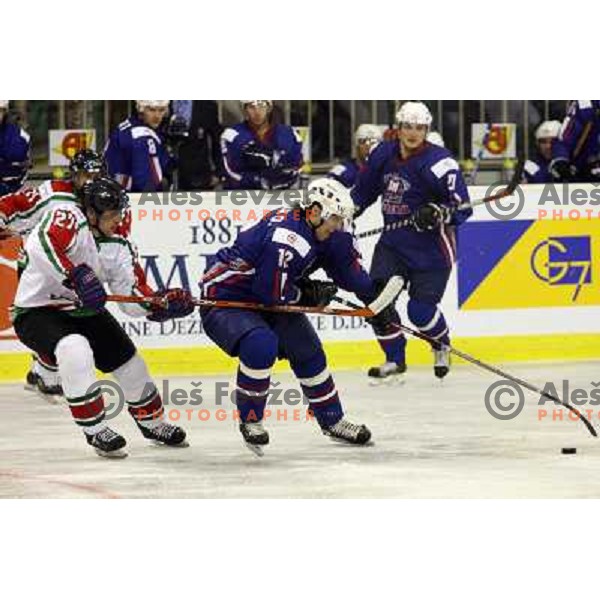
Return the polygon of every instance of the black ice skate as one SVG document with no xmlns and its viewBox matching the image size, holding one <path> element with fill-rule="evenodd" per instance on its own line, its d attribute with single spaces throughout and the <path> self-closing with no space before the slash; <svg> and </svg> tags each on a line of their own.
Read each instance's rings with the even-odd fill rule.
<svg viewBox="0 0 600 600">
<path fill-rule="evenodd" d="M 405 375 L 407 368 L 405 363 L 385 362 L 383 365 L 369 368 L 368 375 L 370 379 L 370 383 L 376 385 L 383 383 L 387 383 L 400 384 L 405 382 Z"/>
<path fill-rule="evenodd" d="M 155 425 L 148 427 L 136 422 L 144 437 L 157 443 L 163 444 L 167 446 L 188 447 L 189 445 L 186 439 L 186 432 L 180 427 L 174 425 L 167 422 L 161 421 Z"/>
<path fill-rule="evenodd" d="M 269 441 L 269 435 L 261 422 L 250 422 L 246 423 L 241 423 L 239 426 L 240 431 L 248 448 L 253 452 L 259 456 L 263 456 L 264 454 L 262 447 L 268 445 Z"/>
<path fill-rule="evenodd" d="M 126 440 L 119 434 L 107 427 L 105 427 L 98 432 L 94 434 L 85 433 L 88 444 L 91 445 L 99 456 L 110 458 L 123 458 L 127 457 L 127 452 L 123 449 L 126 445 Z"/>
<path fill-rule="evenodd" d="M 433 349 L 434 357 L 434 373 L 437 378 L 442 379 L 449 373 L 451 361 L 450 356 L 450 350 L 444 346 L 440 349 Z"/>
<path fill-rule="evenodd" d="M 26 380 L 25 389 L 35 391 L 39 395 L 52 404 L 56 404 L 60 402 L 60 397 L 64 396 L 62 387 L 60 384 L 50 385 L 46 384 L 40 375 L 31 370 L 27 373 Z"/>
<path fill-rule="evenodd" d="M 354 424 L 342 417 L 335 425 L 327 427 L 322 427 L 323 434 L 333 438 L 337 441 L 359 445 L 365 445 L 371 440 L 371 431 L 364 425 L 360 425 Z"/>
</svg>

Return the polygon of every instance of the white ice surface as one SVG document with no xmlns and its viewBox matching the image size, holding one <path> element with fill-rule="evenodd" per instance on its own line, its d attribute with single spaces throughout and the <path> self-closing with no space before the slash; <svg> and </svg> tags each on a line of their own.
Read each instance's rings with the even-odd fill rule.
<svg viewBox="0 0 600 600">
<path fill-rule="evenodd" d="M 562 421 L 538 420 L 538 396 L 527 391 L 525 409 L 516 419 L 502 422 L 491 417 L 484 406 L 484 392 L 495 378 L 472 367 L 456 367 L 441 385 L 428 368 L 411 369 L 405 386 L 370 386 L 363 372 L 339 372 L 334 375 L 349 418 L 370 426 L 375 444 L 370 447 L 352 447 L 336 444 L 321 434 L 315 423 L 291 420 L 295 407 L 288 406 L 288 422 L 272 419 L 267 422 L 272 441 L 261 460 L 246 450 L 231 416 L 232 405 L 223 405 L 229 418 L 219 422 L 215 417 L 214 383 L 228 378 L 171 379 L 170 386 L 192 390 L 191 381 L 203 380 L 203 408 L 212 412 L 210 420 L 202 422 L 196 417 L 178 422 L 188 430 L 190 448 L 178 449 L 152 446 L 142 439 L 126 410 L 110 423 L 128 439 L 129 458 L 111 461 L 96 456 L 74 424 L 65 405 L 52 406 L 17 384 L 0 385 L 0 498 L 147 497 L 190 498 L 372 498 L 397 497 L 420 498 L 584 498 L 600 498 L 600 441 L 591 437 L 581 423 L 569 421 L 565 410 Z M 591 389 L 591 381 L 600 380 L 600 365 L 574 362 L 559 364 L 508 365 L 508 370 L 543 386 L 545 381 L 554 380 L 560 393 L 562 379 L 569 379 L 571 387 Z M 561 446 L 577 446 L 578 454 L 571 456 L 560 455 Z M 286 386 L 294 386 L 292 375 L 275 375 Z"/>
</svg>

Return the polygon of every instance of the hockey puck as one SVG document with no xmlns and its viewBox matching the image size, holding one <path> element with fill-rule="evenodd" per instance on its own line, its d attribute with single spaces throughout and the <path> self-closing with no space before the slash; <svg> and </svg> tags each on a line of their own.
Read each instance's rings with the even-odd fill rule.
<svg viewBox="0 0 600 600">
<path fill-rule="evenodd" d="M 561 449 L 561 453 L 564 454 L 575 454 L 577 453 L 577 449 L 573 447 L 564 447 Z"/>
</svg>

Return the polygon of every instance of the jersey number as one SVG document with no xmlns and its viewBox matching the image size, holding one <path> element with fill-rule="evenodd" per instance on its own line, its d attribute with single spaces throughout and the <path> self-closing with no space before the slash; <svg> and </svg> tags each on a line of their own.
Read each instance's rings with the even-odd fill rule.
<svg viewBox="0 0 600 600">
<path fill-rule="evenodd" d="M 69 212 L 61 210 L 57 210 L 54 216 L 53 225 L 63 229 L 70 230 L 74 229 L 75 225 L 75 218 L 73 214 Z"/>
<path fill-rule="evenodd" d="M 448 177 L 448 189 L 451 191 L 455 191 L 456 187 L 457 174 L 455 173 L 450 173 Z"/>
<path fill-rule="evenodd" d="M 284 271 L 288 268 L 290 262 L 294 256 L 292 251 L 280 247 L 279 251 L 278 268 Z M 280 299 L 284 299 L 284 292 L 288 276 L 288 272 L 284 272 L 281 274 L 280 285 L 280 289 L 278 290 Z"/>
<path fill-rule="evenodd" d="M 279 248 L 279 256 L 278 267 L 282 269 L 288 269 L 289 264 L 293 257 L 293 252 L 283 248 Z"/>
</svg>

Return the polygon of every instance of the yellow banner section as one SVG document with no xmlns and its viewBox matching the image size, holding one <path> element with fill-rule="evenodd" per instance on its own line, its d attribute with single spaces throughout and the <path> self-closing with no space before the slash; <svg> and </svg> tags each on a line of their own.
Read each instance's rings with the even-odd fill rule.
<svg viewBox="0 0 600 600">
<path fill-rule="evenodd" d="M 600 220 L 583 221 L 537 221 L 529 228 L 485 278 L 462 306 L 462 310 L 526 308 L 541 307 L 571 307 L 600 304 L 599 268 L 600 264 Z"/>
<path fill-rule="evenodd" d="M 600 334 L 554 334 L 531 336 L 497 336 L 462 338 L 453 339 L 453 346 L 482 360 L 497 364 L 522 361 L 591 360 L 600 358 Z M 153 377 L 176 376 L 198 377 L 223 373 L 234 379 L 238 361 L 227 356 L 218 348 L 205 346 L 192 348 L 140 349 L 147 363 Z M 380 364 L 384 359 L 378 344 L 370 341 L 328 342 L 324 344 L 329 366 L 332 370 L 357 370 L 366 373 L 369 366 Z M 23 352 L 0 353 L 0 382 L 23 382 L 31 362 L 31 354 Z M 432 354 L 429 345 L 417 340 L 410 340 L 407 351 L 407 360 L 409 367 L 433 365 Z M 286 371 L 289 367 L 287 361 L 279 361 L 274 371 Z M 455 365 L 463 361 L 453 359 Z"/>
</svg>

